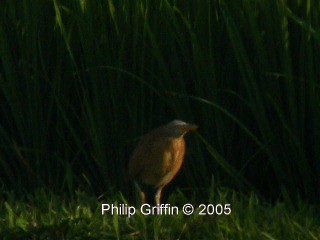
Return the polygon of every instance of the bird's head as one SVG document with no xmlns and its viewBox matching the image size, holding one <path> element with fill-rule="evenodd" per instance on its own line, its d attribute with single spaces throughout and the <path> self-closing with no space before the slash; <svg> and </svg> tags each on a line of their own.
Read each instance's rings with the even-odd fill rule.
<svg viewBox="0 0 320 240">
<path fill-rule="evenodd" d="M 195 131 L 198 127 L 198 126 L 194 124 L 190 124 L 182 121 L 180 120 L 175 120 L 169 123 L 165 126 L 172 137 L 178 138 L 183 136 L 190 131 Z"/>
</svg>

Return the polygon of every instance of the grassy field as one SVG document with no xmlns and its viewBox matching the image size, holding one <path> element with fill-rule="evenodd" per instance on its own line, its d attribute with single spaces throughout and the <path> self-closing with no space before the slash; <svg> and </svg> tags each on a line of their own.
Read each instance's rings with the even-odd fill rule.
<svg viewBox="0 0 320 240">
<path fill-rule="evenodd" d="M 80 239 L 96 238 L 188 239 L 320 239 L 319 233 L 320 161 L 320 8 L 318 1 L 308 0 L 267 1 L 259 0 L 213 0 L 203 1 L 161 0 L 154 2 L 147 0 L 24 0 L 18 1 L 2 0 L 0 14 L 0 187 L 3 197 L 0 207 L 0 235 L 9 239 L 42 238 L 50 234 L 51 238 Z M 173 183 L 166 189 L 168 201 L 182 206 L 188 200 L 195 204 L 217 201 L 232 201 L 233 211 L 230 216 L 177 216 L 143 217 L 138 215 L 131 218 L 99 215 L 101 201 L 121 202 L 132 197 L 127 179 L 127 165 L 134 148 L 143 134 L 174 119 L 179 119 L 199 125 L 199 130 L 187 137 L 188 152 L 181 171 Z M 98 196 L 106 192 L 104 198 L 97 200 Z M 212 190 L 212 178 L 216 186 Z"/>
<path fill-rule="evenodd" d="M 300 203 L 294 210 L 284 203 L 276 203 L 272 205 L 262 202 L 253 194 L 248 197 L 223 189 L 217 189 L 209 193 L 207 199 L 202 203 L 223 204 L 229 203 L 231 207 L 231 213 L 227 215 L 212 214 L 210 209 L 205 215 L 200 215 L 200 209 L 196 209 L 194 213 L 189 216 L 182 213 L 182 206 L 187 203 L 191 203 L 195 206 L 200 205 L 195 200 L 186 198 L 181 192 L 177 192 L 168 198 L 168 203 L 179 208 L 178 215 L 144 215 L 138 212 L 130 217 L 113 214 L 106 212 L 102 217 L 101 210 L 101 204 L 113 204 L 117 206 L 121 203 L 126 203 L 120 194 L 116 194 L 111 198 L 104 197 L 99 200 L 82 192 L 77 192 L 75 198 L 71 200 L 40 191 L 33 195 L 28 196 L 26 201 L 16 201 L 12 195 L 8 194 L 8 201 L 1 203 L 0 226 L 0 239 L 123 239 L 235 239 L 252 240 L 259 239 L 263 240 L 284 239 L 318 240 L 320 235 L 320 220 L 318 216 L 319 207 L 310 206 Z"/>
</svg>

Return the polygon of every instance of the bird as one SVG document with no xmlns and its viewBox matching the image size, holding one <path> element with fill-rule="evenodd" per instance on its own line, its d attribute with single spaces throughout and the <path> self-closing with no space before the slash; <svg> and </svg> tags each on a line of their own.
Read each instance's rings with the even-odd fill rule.
<svg viewBox="0 0 320 240">
<path fill-rule="evenodd" d="M 131 159 L 129 161 L 129 179 L 133 181 L 136 188 L 138 189 L 142 203 L 146 203 L 146 190 L 150 189 L 155 193 L 154 200 L 157 205 L 161 203 L 161 198 L 162 190 L 166 185 L 170 183 L 180 169 L 184 159 L 186 151 L 186 145 L 184 137 L 189 131 L 195 131 L 198 127 L 197 125 L 184 122 L 180 120 L 173 120 L 167 124 L 155 129 L 144 135 L 138 145 L 133 152 Z"/>
</svg>

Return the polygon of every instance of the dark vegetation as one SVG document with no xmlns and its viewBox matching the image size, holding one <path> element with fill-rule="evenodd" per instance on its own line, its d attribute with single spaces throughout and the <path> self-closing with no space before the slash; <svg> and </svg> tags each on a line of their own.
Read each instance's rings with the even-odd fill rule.
<svg viewBox="0 0 320 240">
<path fill-rule="evenodd" d="M 197 192 L 198 201 L 204 200 L 213 178 L 218 186 L 223 186 L 246 193 L 253 192 L 266 201 L 282 200 L 296 208 L 300 200 L 314 204 L 320 199 L 320 47 L 320 2 L 310 0 L 270 1 L 243 0 L 239 1 L 220 0 L 212 1 L 177 1 L 85 0 L 62 1 L 24 0 L 20 1 L 2 0 L 0 14 L 0 184 L 6 199 L 11 191 L 20 198 L 41 188 L 57 194 L 67 194 L 72 200 L 78 188 L 90 194 L 109 196 L 120 190 L 127 198 L 126 166 L 131 153 L 141 136 L 151 129 L 175 119 L 196 123 L 200 126 L 198 133 L 188 137 L 188 154 L 182 171 L 169 192 L 179 186 L 188 197 Z"/>
</svg>

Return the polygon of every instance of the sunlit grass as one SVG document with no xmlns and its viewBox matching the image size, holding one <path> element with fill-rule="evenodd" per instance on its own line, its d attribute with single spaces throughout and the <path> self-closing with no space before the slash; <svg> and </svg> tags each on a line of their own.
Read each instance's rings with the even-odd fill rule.
<svg viewBox="0 0 320 240">
<path fill-rule="evenodd" d="M 24 201 L 16 199 L 10 194 L 6 194 L 7 201 L 1 201 L 0 216 L 0 239 L 244 239 L 248 240 L 253 239 L 317 239 L 320 235 L 320 222 L 315 213 L 320 209 L 300 203 L 296 210 L 290 209 L 286 204 L 278 202 L 272 206 L 261 201 L 253 194 L 247 197 L 228 190 L 217 190 L 209 194 L 215 198 L 207 198 L 204 203 L 221 204 L 230 203 L 232 211 L 230 215 L 199 215 L 199 208 L 193 215 L 187 216 L 182 213 L 183 204 L 190 203 L 197 207 L 201 202 L 188 199 L 180 192 L 172 194 L 167 202 L 174 206 L 179 206 L 179 215 L 151 215 L 145 216 L 138 211 L 129 218 L 125 215 L 112 215 L 108 212 L 101 215 L 101 203 L 114 204 L 118 207 L 120 203 L 125 203 L 120 196 L 108 197 L 100 200 L 79 191 L 73 200 L 67 201 L 65 197 L 50 194 L 40 191 L 33 195 L 29 195 Z"/>
<path fill-rule="evenodd" d="M 0 187 L 12 193 L 0 207 L 2 236 L 25 236 L 42 235 L 58 236 L 74 239 L 77 235 L 89 238 L 175 238 L 216 237 L 220 239 L 295 239 L 316 239 L 319 235 L 319 229 L 313 217 L 312 203 L 318 203 L 320 196 L 320 68 L 320 10 L 317 1 L 259 1 L 253 0 L 189 1 L 175 1 L 163 0 L 155 2 L 140 0 L 63 1 L 23 0 L 19 1 L 3 0 L 1 4 L 0 21 Z M 102 192 L 128 192 L 127 163 L 134 147 L 144 133 L 174 119 L 181 119 L 199 125 L 199 133 L 187 137 L 188 149 L 186 160 L 175 185 L 201 196 L 196 201 L 207 201 L 200 193 L 210 188 L 212 175 L 219 185 L 237 189 L 248 194 L 253 193 L 264 199 L 283 202 L 272 205 L 260 203 L 255 196 L 245 197 L 230 192 L 235 214 L 227 217 L 169 217 L 145 218 L 138 215 L 129 220 L 122 217 L 99 216 L 98 200 L 74 193 L 80 188 L 98 195 Z M 17 201 L 22 196 L 27 196 L 38 189 L 49 189 L 62 197 L 40 192 L 26 201 Z M 176 194 L 170 201 L 186 201 L 183 194 Z M 108 201 L 123 201 L 120 197 L 106 197 Z"/>
</svg>

